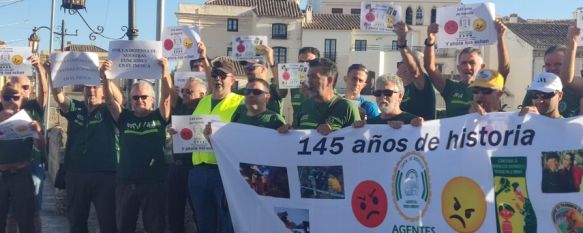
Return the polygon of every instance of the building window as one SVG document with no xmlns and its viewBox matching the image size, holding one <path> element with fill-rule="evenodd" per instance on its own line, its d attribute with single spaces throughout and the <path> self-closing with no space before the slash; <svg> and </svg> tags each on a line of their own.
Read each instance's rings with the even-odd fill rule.
<svg viewBox="0 0 583 233">
<path fill-rule="evenodd" d="M 407 7 L 406 12 L 406 24 L 411 25 L 413 24 L 413 18 L 412 14 L 413 14 L 411 7 Z"/>
<path fill-rule="evenodd" d="M 227 21 L 227 31 L 231 31 L 236 32 L 238 31 L 238 19 L 234 19 L 230 18 Z"/>
<path fill-rule="evenodd" d="M 444 68 L 444 64 L 436 64 L 437 70 L 439 70 L 440 73 L 443 73 Z"/>
<path fill-rule="evenodd" d="M 397 40 L 393 40 L 391 46 L 391 50 L 398 50 L 398 42 Z"/>
<path fill-rule="evenodd" d="M 431 10 L 431 17 L 430 15 L 431 19 L 431 23 L 435 23 L 436 21 L 436 9 L 434 6 Z"/>
<path fill-rule="evenodd" d="M 366 51 L 367 49 L 367 40 L 355 40 L 355 51 Z"/>
<path fill-rule="evenodd" d="M 272 25 L 272 39 L 287 39 L 287 24 L 277 23 L 273 24 Z"/>
<path fill-rule="evenodd" d="M 274 62 L 277 64 L 279 64 L 286 63 L 287 53 L 287 49 L 284 47 L 273 47 Z"/>
<path fill-rule="evenodd" d="M 325 39 L 325 44 L 324 57 L 331 59 L 332 61 L 336 61 L 336 39 Z"/>
<path fill-rule="evenodd" d="M 227 47 L 227 56 L 230 56 L 228 57 L 232 56 L 232 47 Z"/>
<path fill-rule="evenodd" d="M 423 11 L 421 7 L 419 6 L 416 11 L 416 25 L 422 25 L 423 23 Z"/>
<path fill-rule="evenodd" d="M 354 8 L 350 10 L 351 14 L 355 14 L 360 15 L 361 9 L 356 9 Z"/>
<path fill-rule="evenodd" d="M 332 14 L 343 14 L 343 9 L 341 8 L 332 8 Z"/>
</svg>

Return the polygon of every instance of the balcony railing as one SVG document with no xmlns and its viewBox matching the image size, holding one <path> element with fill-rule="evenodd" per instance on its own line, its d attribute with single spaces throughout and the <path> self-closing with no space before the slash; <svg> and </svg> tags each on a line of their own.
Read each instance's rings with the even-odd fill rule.
<svg viewBox="0 0 583 233">
<path fill-rule="evenodd" d="M 393 51 L 398 51 L 398 49 L 396 46 L 388 45 L 367 45 L 366 50 L 367 51 L 382 51 L 386 52 Z M 436 52 L 436 56 L 439 57 L 454 57 L 455 55 L 455 50 L 451 49 L 437 49 Z M 418 51 L 422 53 L 424 52 L 425 47 L 423 46 L 411 46 L 411 50 L 414 51 Z M 351 51 L 356 51 L 354 46 L 351 46 Z"/>
</svg>

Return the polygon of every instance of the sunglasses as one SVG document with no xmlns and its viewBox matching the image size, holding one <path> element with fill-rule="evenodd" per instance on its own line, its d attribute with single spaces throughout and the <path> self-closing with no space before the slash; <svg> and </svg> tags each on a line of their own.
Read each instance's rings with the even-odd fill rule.
<svg viewBox="0 0 583 233">
<path fill-rule="evenodd" d="M 135 95 L 137 96 L 132 96 L 132 99 L 136 101 L 141 100 L 139 99 L 144 100 L 145 100 L 150 96 L 146 95 Z"/>
<path fill-rule="evenodd" d="M 21 96 L 13 95 L 4 95 L 3 98 L 4 101 L 16 101 L 20 100 Z"/>
<path fill-rule="evenodd" d="M 531 94 L 531 98 L 534 100 L 541 98 L 544 99 L 549 99 L 553 98 L 556 94 L 555 92 L 548 93 L 544 92 L 534 92 Z"/>
<path fill-rule="evenodd" d="M 243 89 L 243 91 L 244 95 L 248 95 L 252 94 L 258 96 L 256 95 L 260 95 L 266 93 L 265 91 L 258 89 L 250 89 L 247 88 Z"/>
<path fill-rule="evenodd" d="M 22 85 L 21 88 L 26 91 L 27 90 L 31 89 L 30 88 L 30 85 Z"/>
<path fill-rule="evenodd" d="M 480 94 L 481 93 L 483 95 L 489 95 L 493 93 L 494 91 L 494 89 L 484 88 L 473 88 L 472 91 L 473 94 L 476 95 Z"/>
<path fill-rule="evenodd" d="M 387 89 L 388 90 L 375 90 L 373 93 L 374 96 L 376 97 L 380 97 L 384 95 L 386 97 L 391 97 L 394 93 L 398 93 L 399 92 L 395 91 Z"/>
<path fill-rule="evenodd" d="M 230 76 L 226 73 L 222 71 L 216 70 L 211 72 L 211 77 L 214 78 L 220 77 L 223 81 L 224 80 L 228 77 Z"/>
<path fill-rule="evenodd" d="M 192 90 L 192 89 L 182 88 L 181 91 L 182 94 L 191 94 L 195 92 Z"/>
</svg>

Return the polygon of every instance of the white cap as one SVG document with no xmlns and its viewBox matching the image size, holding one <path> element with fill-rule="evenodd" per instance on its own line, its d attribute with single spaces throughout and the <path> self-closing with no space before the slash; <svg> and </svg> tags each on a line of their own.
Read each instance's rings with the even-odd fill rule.
<svg viewBox="0 0 583 233">
<path fill-rule="evenodd" d="M 562 91 L 563 87 L 560 77 L 553 73 L 545 72 L 541 72 L 534 77 L 531 84 L 527 89 L 528 91 L 534 90 L 543 92 L 548 93 L 558 92 Z"/>
</svg>

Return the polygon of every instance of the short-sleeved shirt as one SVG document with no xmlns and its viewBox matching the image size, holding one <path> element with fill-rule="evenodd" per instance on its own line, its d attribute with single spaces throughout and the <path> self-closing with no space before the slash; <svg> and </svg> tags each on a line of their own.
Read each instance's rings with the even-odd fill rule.
<svg viewBox="0 0 583 233">
<path fill-rule="evenodd" d="M 581 97 L 565 88 L 563 90 L 563 97 L 558 106 L 560 114 L 565 117 L 571 117 L 579 115 L 579 101 Z M 527 92 L 522 102 L 522 106 L 533 106 L 532 99 L 530 93 L 531 92 Z"/>
<path fill-rule="evenodd" d="M 119 137 L 120 143 L 120 157 L 117 175 L 119 183 L 126 184 L 134 184 L 157 183 L 164 182 L 166 175 L 166 167 L 163 148 L 165 144 L 166 128 L 167 123 L 162 116 L 157 108 L 146 116 L 142 117 L 135 116 L 133 111 L 124 109 L 120 115 L 117 123 L 120 135 Z"/>
<path fill-rule="evenodd" d="M 115 171 L 117 166 L 117 151 L 116 147 L 117 143 L 116 126 L 110 112 L 105 104 L 98 105 L 92 112 L 89 112 L 84 102 L 70 99 L 68 112 L 62 115 L 68 120 L 67 136 L 65 159 L 67 170 L 79 172 L 104 171 Z"/>
<path fill-rule="evenodd" d="M 300 110 L 300 107 L 303 101 L 307 100 L 306 99 L 302 94 L 299 88 L 293 88 L 295 89 L 290 89 L 292 107 L 294 112 L 294 114 Z"/>
<path fill-rule="evenodd" d="M 402 110 L 424 118 L 426 120 L 432 120 L 436 118 L 436 102 L 435 91 L 430 79 L 427 75 L 424 74 L 425 84 L 422 90 L 418 90 L 413 82 L 404 87 L 405 91 L 402 101 L 400 106 Z"/>
<path fill-rule="evenodd" d="M 235 119 L 231 120 L 234 122 L 261 127 L 273 129 L 277 129 L 286 123 L 282 116 L 270 110 L 267 110 L 255 116 L 248 116 L 245 111 L 241 114 L 237 114 Z"/>
<path fill-rule="evenodd" d="M 359 107 L 363 109 L 366 115 L 367 119 L 377 117 L 379 114 L 380 116 L 380 111 L 376 104 L 373 102 L 365 99 L 364 96 L 359 96 L 355 101 L 354 99 L 355 104 Z"/>
<path fill-rule="evenodd" d="M 298 112 L 294 113 L 294 119 L 293 123 L 295 129 L 314 129 L 321 124 L 329 124 L 333 130 L 338 130 L 342 128 L 351 126 L 354 121 L 360 120 L 360 115 L 357 106 L 350 101 L 336 95 L 328 102 L 318 102 L 313 98 L 306 99 L 302 104 Z"/>
<path fill-rule="evenodd" d="M 473 94 L 467 83 L 459 82 L 448 79 L 447 78 L 443 92 L 441 94 L 444 99 L 446 106 L 446 117 L 453 117 L 468 114 L 469 107 L 473 101 Z"/>
<path fill-rule="evenodd" d="M 24 138 L 26 139 L 4 140 L 0 140 L 0 164 L 7 164 L 23 162 L 27 161 L 31 161 L 32 157 L 33 149 L 33 138 Z"/>
<path fill-rule="evenodd" d="M 367 124 L 387 124 L 388 121 L 401 121 L 405 123 L 406 124 L 410 124 L 410 122 L 414 119 L 418 117 L 418 116 L 412 114 L 404 111 L 402 113 L 392 118 L 388 119 L 384 119 L 380 116 L 370 119 L 367 120 Z"/>
</svg>

